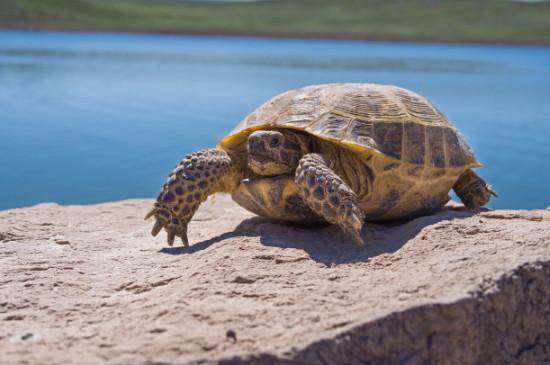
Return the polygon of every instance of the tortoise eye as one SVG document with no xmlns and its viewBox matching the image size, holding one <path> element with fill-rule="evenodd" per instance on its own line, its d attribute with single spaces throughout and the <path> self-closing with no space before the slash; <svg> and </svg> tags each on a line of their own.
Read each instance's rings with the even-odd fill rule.
<svg viewBox="0 0 550 365">
<path fill-rule="evenodd" d="M 269 144 L 272 147 L 276 147 L 280 145 L 281 143 L 281 139 L 278 137 L 274 137 L 270 139 Z"/>
</svg>

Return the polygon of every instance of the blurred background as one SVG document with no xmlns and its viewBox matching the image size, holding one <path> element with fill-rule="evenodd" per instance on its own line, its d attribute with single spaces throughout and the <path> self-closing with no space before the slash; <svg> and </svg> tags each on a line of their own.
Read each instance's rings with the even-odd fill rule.
<svg viewBox="0 0 550 365">
<path fill-rule="evenodd" d="M 364 82 L 399 85 L 427 97 L 456 125 L 484 165 L 478 172 L 501 194 L 488 205 L 493 208 L 528 209 L 550 207 L 550 1 L 372 1 L 275 1 L 91 0 L 1 0 L 0 9 L 0 210 L 42 203 L 79 204 L 156 196 L 170 170 L 188 153 L 198 149 L 213 147 L 248 114 L 277 93 L 307 85 L 336 82 Z"/>
</svg>

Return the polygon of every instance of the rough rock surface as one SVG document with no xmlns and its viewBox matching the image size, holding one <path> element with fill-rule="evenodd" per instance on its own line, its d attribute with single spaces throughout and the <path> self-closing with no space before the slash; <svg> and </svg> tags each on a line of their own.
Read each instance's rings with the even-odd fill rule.
<svg viewBox="0 0 550 365">
<path fill-rule="evenodd" d="M 142 221 L 153 200 L 133 200 L 87 206 L 61 206 L 49 204 L 0 212 L 0 363 L 185 363 L 189 362 L 326 364 L 331 363 L 431 363 L 530 364 L 550 361 L 550 211 L 464 211 L 456 202 L 435 215 L 392 224 L 366 224 L 362 234 L 372 247 L 361 251 L 335 227 L 289 225 L 254 216 L 234 204 L 228 196 L 221 195 L 202 206 L 189 228 L 191 248 L 165 246 L 165 232 L 153 239 L 149 234 L 153 221 Z"/>
</svg>

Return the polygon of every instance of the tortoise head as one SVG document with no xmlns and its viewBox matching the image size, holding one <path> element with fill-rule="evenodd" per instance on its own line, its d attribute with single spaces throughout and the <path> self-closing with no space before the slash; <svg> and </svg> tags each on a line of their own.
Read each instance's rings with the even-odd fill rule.
<svg viewBox="0 0 550 365">
<path fill-rule="evenodd" d="M 301 157 L 306 152 L 306 136 L 283 129 L 281 130 L 262 130 L 251 133 L 248 138 L 248 166 L 256 173 L 260 175 L 266 176 L 285 175 L 294 173 Z"/>
</svg>

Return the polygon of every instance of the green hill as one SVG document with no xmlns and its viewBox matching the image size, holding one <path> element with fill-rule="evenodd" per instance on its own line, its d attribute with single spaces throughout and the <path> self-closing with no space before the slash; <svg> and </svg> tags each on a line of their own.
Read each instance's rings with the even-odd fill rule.
<svg viewBox="0 0 550 365">
<path fill-rule="evenodd" d="M 0 5 L 0 29 L 39 29 L 173 33 L 296 37 L 416 41 L 541 44 L 550 44 L 550 2 L 517 2 L 501 0 L 454 1 L 450 0 L 341 0 L 325 1 L 273 0 L 251 2 L 160 0 L 1 0 Z"/>
</svg>

